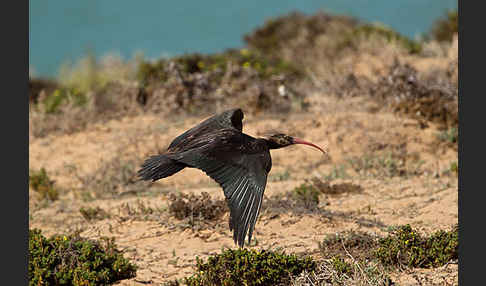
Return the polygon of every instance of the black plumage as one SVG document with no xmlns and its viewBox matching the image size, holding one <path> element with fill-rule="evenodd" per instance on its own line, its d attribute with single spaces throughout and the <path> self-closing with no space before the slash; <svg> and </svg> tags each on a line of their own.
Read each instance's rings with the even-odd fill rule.
<svg viewBox="0 0 486 286">
<path fill-rule="evenodd" d="M 148 158 L 142 165 L 138 173 L 141 179 L 155 181 L 170 176 L 187 167 L 191 167 L 200 169 L 217 182 L 223 189 L 230 211 L 230 219 L 229 224 L 235 243 L 243 248 L 246 233 L 250 242 L 257 218 L 260 210 L 268 174 L 271 169 L 272 163 L 269 150 L 280 148 L 293 144 L 307 144 L 324 151 L 314 144 L 282 134 L 276 134 L 267 139 L 263 138 L 254 138 L 242 132 L 242 125 L 243 113 L 241 109 L 232 109 L 209 118 L 175 138 L 164 153 Z"/>
</svg>

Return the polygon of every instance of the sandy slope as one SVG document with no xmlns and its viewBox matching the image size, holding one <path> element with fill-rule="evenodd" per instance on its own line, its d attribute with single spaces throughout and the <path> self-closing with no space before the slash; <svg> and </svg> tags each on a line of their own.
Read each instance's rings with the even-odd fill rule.
<svg viewBox="0 0 486 286">
<path fill-rule="evenodd" d="M 273 166 L 265 194 L 267 198 L 290 190 L 313 177 L 324 179 L 333 169 L 347 163 L 349 158 L 387 151 L 406 150 L 404 157 L 407 161 L 422 160 L 422 174 L 392 177 L 388 176 L 376 177 L 360 175 L 348 168 L 348 177 L 338 177 L 331 184 L 347 182 L 360 185 L 364 191 L 333 196 L 320 195 L 320 207 L 327 211 L 326 215 L 294 213 L 290 210 L 277 216 L 263 210 L 256 226 L 256 248 L 283 248 L 288 252 L 300 252 L 317 253 L 318 244 L 326 235 L 346 230 L 357 230 L 383 234 L 387 226 L 408 223 L 426 233 L 449 228 L 457 222 L 458 190 L 456 175 L 441 174 L 457 159 L 457 152 L 444 145 L 437 144 L 436 137 L 438 130 L 433 126 L 421 130 L 416 121 L 381 111 L 372 113 L 374 103 L 364 98 L 340 99 L 315 94 L 310 96 L 312 109 L 308 112 L 277 116 L 245 117 L 244 132 L 257 136 L 272 130 L 276 130 L 303 138 L 329 149 L 331 157 L 324 157 L 318 152 L 306 146 L 293 146 L 285 149 L 272 151 Z M 139 195 L 130 194 L 109 199 L 84 201 L 79 193 L 83 192 L 79 178 L 88 175 L 105 163 L 117 159 L 131 159 L 138 164 L 148 155 L 163 149 L 172 138 L 204 118 L 175 118 L 168 123 L 151 114 L 90 126 L 86 131 L 70 135 L 54 136 L 31 140 L 29 147 L 29 166 L 33 169 L 44 167 L 62 190 L 61 198 L 47 207 L 38 198 L 37 194 L 30 189 L 29 227 L 41 228 L 46 235 L 80 229 L 82 236 L 93 238 L 101 236 L 114 236 L 119 247 L 125 250 L 125 256 L 139 266 L 136 278 L 121 282 L 122 285 L 158 284 L 165 281 L 192 273 L 196 255 L 202 257 L 219 252 L 222 247 L 235 247 L 227 223 L 227 214 L 210 229 L 195 231 L 178 226 L 178 221 L 165 212 L 158 217 L 145 220 L 126 214 L 126 205 L 134 208 L 141 203 L 154 209 L 167 207 L 167 192 L 198 193 L 206 191 L 214 198 L 223 198 L 222 190 L 199 170 L 186 169 L 176 175 L 153 184 L 137 183 L 142 191 Z M 413 270 L 393 274 L 393 280 L 405 285 L 457 284 L 457 264 L 430 270 Z M 79 208 L 99 206 L 111 214 L 111 218 L 88 223 L 79 212 Z M 287 172 L 289 176 L 277 177 Z"/>
</svg>

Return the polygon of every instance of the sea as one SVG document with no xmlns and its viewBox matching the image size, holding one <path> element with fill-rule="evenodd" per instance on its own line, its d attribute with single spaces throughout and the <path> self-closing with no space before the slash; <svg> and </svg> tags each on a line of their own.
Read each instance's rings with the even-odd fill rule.
<svg viewBox="0 0 486 286">
<path fill-rule="evenodd" d="M 457 10 L 458 4 L 457 0 L 302 0 L 298 1 L 280 0 L 259 1 L 255 0 L 235 1 L 210 0 L 206 1 L 174 1 L 152 0 L 139 1 L 127 0 L 87 0 L 77 1 L 55 0 L 29 0 L 29 74 L 37 77 L 56 78 L 62 63 L 75 62 L 89 53 L 99 58 L 109 54 L 115 54 L 124 59 L 131 59 L 138 53 L 153 59 L 197 52 L 202 53 L 220 52 L 230 48 L 239 48 L 245 45 L 243 36 L 264 24 L 266 20 L 297 10 L 308 15 L 319 11 L 352 16 L 367 22 L 380 22 L 411 38 L 418 38 L 429 30 L 436 19 L 445 15 L 448 10 Z"/>
</svg>

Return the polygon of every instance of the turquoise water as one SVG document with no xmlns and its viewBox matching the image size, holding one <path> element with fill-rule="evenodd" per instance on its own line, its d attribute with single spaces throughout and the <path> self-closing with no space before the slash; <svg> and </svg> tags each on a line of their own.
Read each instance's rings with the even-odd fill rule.
<svg viewBox="0 0 486 286">
<path fill-rule="evenodd" d="M 351 15 L 370 22 L 381 22 L 410 37 L 416 37 L 430 29 L 432 22 L 448 10 L 457 9 L 457 0 L 339 0 L 317 1 L 313 0 L 297 1 L 272 0 L 262 1 L 249 0 L 243 1 L 170 1 L 152 0 L 138 1 L 116 0 L 88 0 L 76 1 L 54 0 L 29 0 L 29 66 L 33 69 L 35 76 L 55 77 L 61 63 L 68 61 L 74 61 L 86 54 L 88 50 L 99 57 L 111 52 L 117 53 L 126 59 L 132 58 L 135 52 L 140 51 L 148 58 L 155 58 L 193 52 L 208 53 L 222 51 L 227 48 L 236 48 L 244 45 L 243 36 L 264 23 L 267 18 L 279 16 L 295 10 L 310 14 L 320 10 L 334 13 Z"/>
</svg>

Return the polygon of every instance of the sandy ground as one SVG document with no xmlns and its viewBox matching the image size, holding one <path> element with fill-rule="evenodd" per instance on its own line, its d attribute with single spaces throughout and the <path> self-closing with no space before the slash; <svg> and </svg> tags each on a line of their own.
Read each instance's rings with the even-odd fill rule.
<svg viewBox="0 0 486 286">
<path fill-rule="evenodd" d="M 291 211 L 278 215 L 263 211 L 257 222 L 254 236 L 256 242 L 250 246 L 258 249 L 283 248 L 286 252 L 311 253 L 317 257 L 318 243 L 327 235 L 348 230 L 355 230 L 384 234 L 388 226 L 408 223 L 424 233 L 430 233 L 440 229 L 448 230 L 458 222 L 458 187 L 456 175 L 444 173 L 454 161 L 458 161 L 457 151 L 437 141 L 438 130 L 434 125 L 422 130 L 416 121 L 383 111 L 376 112 L 376 104 L 365 98 L 338 99 L 313 93 L 310 97 L 311 111 L 278 116 L 274 115 L 245 116 L 244 132 L 254 136 L 259 136 L 273 130 L 296 136 L 326 147 L 330 153 L 329 158 L 307 146 L 294 146 L 272 152 L 273 166 L 266 189 L 263 204 L 273 195 L 286 192 L 316 176 L 323 181 L 332 179 L 331 184 L 350 183 L 362 186 L 362 192 L 330 196 L 323 193 L 320 198 L 320 208 L 326 210 L 326 214 L 299 214 Z M 87 200 L 80 194 L 85 191 L 81 178 L 88 176 L 108 162 L 115 160 L 131 160 L 136 163 L 132 167 L 135 171 L 146 156 L 156 153 L 166 147 L 175 136 L 205 118 L 174 118 L 167 122 L 153 115 L 145 115 L 90 126 L 86 131 L 69 135 L 53 136 L 30 140 L 29 165 L 31 169 L 45 168 L 61 191 L 60 199 L 49 204 L 39 200 L 38 194 L 30 190 L 29 227 L 42 229 L 45 235 L 80 230 L 83 237 L 96 238 L 103 236 L 115 237 L 117 245 L 125 251 L 125 256 L 139 266 L 137 277 L 120 282 L 121 285 L 159 285 L 165 281 L 189 275 L 194 271 L 195 256 L 204 258 L 211 254 L 219 253 L 222 247 L 235 248 L 228 226 L 227 213 L 209 229 L 201 230 L 180 227 L 180 222 L 167 214 L 167 195 L 172 192 L 194 193 L 207 192 L 214 198 L 223 199 L 223 191 L 200 170 L 186 169 L 175 175 L 152 184 L 142 182 L 134 184 L 137 191 L 103 199 Z M 378 156 L 387 152 L 402 154 L 397 160 L 405 160 L 407 173 L 402 176 L 373 176 L 359 173 L 348 167 L 345 176 L 331 176 L 332 171 L 349 163 L 350 158 L 361 158 L 366 155 Z M 431 270 L 415 269 L 392 273 L 392 280 L 401 285 L 457 285 L 457 264 L 452 264 Z M 79 212 L 80 207 L 98 207 L 109 213 L 112 217 L 94 221 L 86 221 Z M 161 215 L 144 219 L 132 213 L 141 204 L 160 211 Z"/>
</svg>

